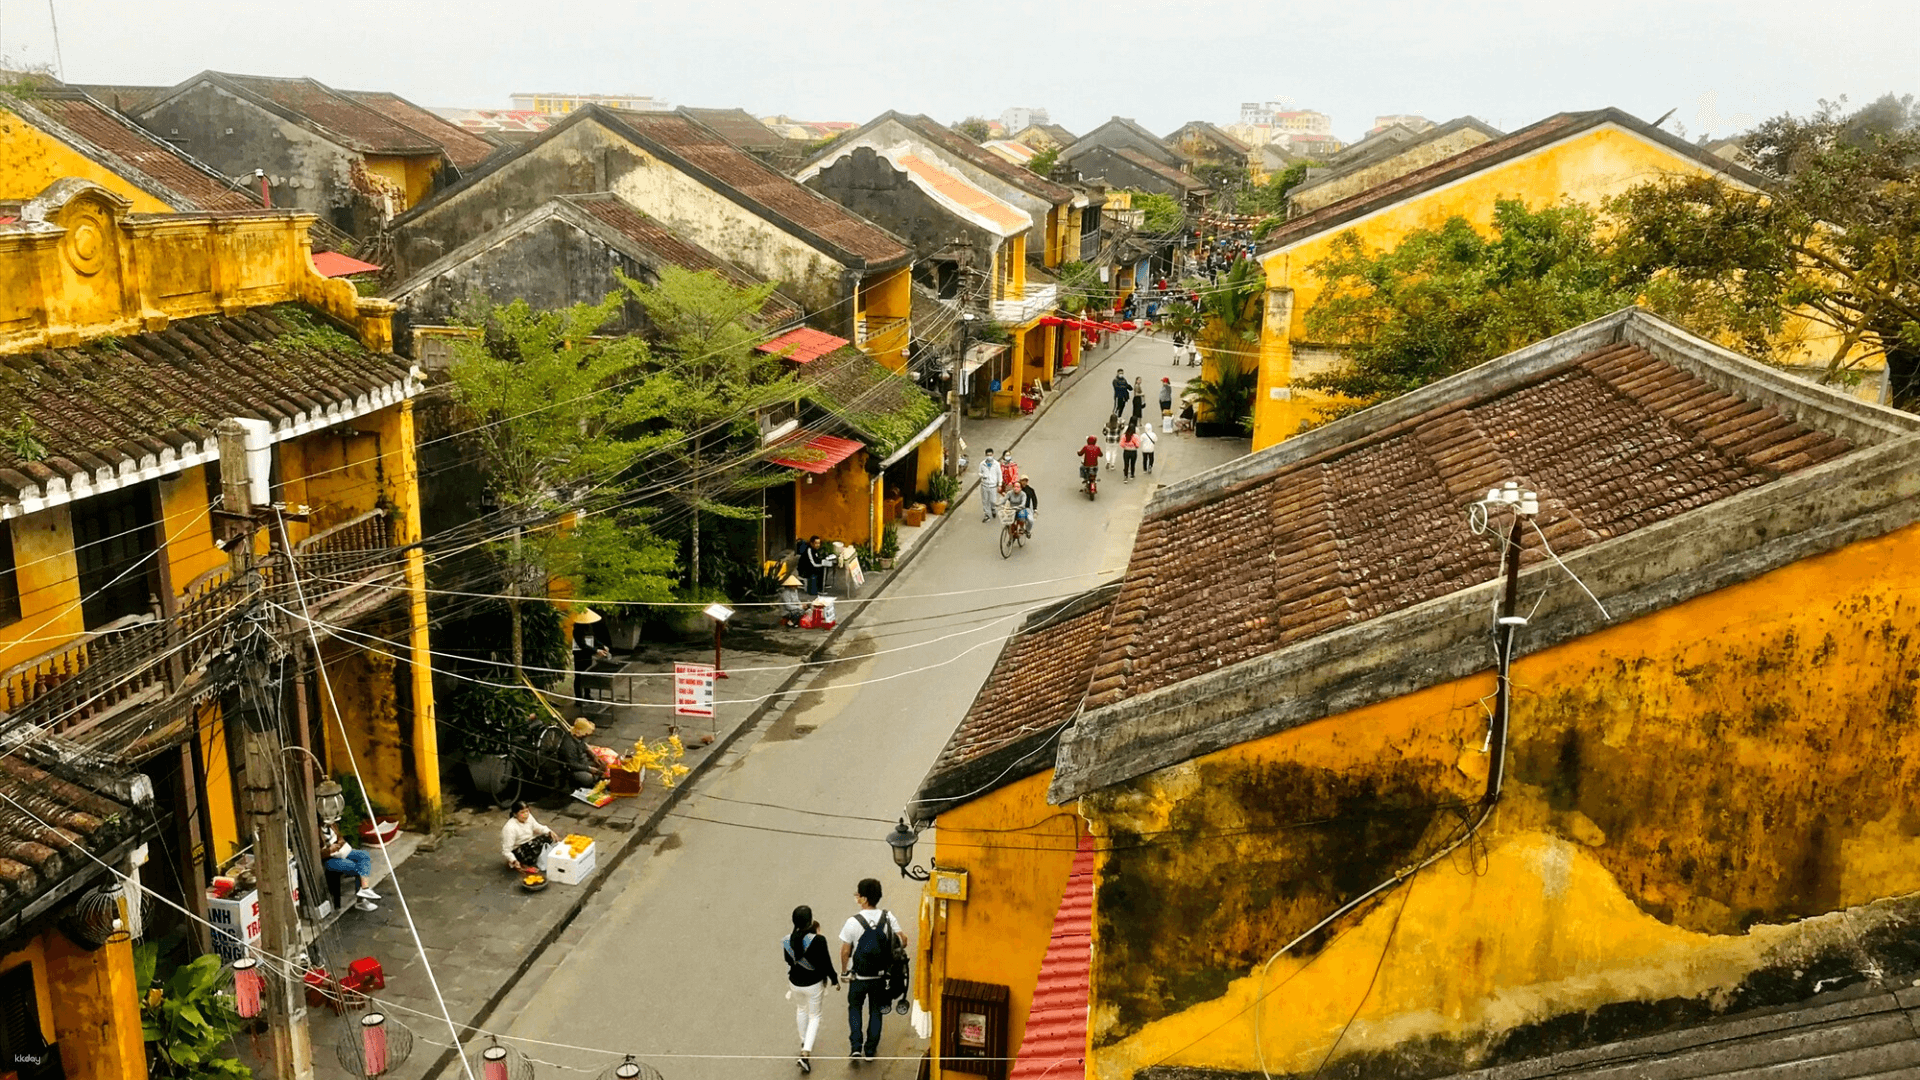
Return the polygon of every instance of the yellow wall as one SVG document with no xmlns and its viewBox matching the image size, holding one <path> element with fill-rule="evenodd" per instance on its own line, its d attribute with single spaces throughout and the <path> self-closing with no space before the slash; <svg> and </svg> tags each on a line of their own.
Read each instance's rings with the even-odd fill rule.
<svg viewBox="0 0 1920 1080">
<path fill-rule="evenodd" d="M 1492 673 L 1448 683 L 1228 749 L 1089 796 L 1080 807 L 1112 848 L 1100 864 L 1092 1074 L 1117 1079 L 1153 1062 L 1253 1071 L 1255 1012 L 1270 1071 L 1313 1071 L 1353 1015 L 1338 1053 L 1387 1073 L 1395 1047 L 1453 1071 L 1481 1063 L 1501 1032 L 1536 1023 L 1606 1038 L 1610 1027 L 1681 1001 L 1724 1009 L 1738 986 L 1780 982 L 1808 992 L 1805 972 L 1836 952 L 1849 964 L 1862 941 L 1904 919 L 1870 903 L 1920 891 L 1920 730 L 1911 723 L 1912 672 L 1920 667 L 1920 621 L 1909 599 L 1920 587 L 1920 525 L 1823 555 L 1518 660 L 1509 785 L 1478 850 L 1441 863 L 1261 976 L 1262 962 L 1338 905 L 1436 848 L 1460 823 L 1442 803 L 1473 803 L 1485 782 L 1483 698 L 1492 691 Z"/>
<path fill-rule="evenodd" d="M 870 356 L 894 372 L 904 372 L 907 366 L 912 294 L 910 268 L 903 267 L 880 273 L 862 282 L 856 300 L 856 310 L 869 320 L 900 320 L 896 326 L 868 337 L 860 346 Z"/>
<path fill-rule="evenodd" d="M 1463 217 L 1478 230 L 1489 229 L 1497 200 L 1519 199 L 1534 207 L 1570 200 L 1593 204 L 1664 175 L 1707 175 L 1708 170 L 1692 158 L 1613 126 L 1606 124 L 1520 158 L 1496 164 L 1451 185 L 1413 197 L 1346 224 L 1304 238 L 1262 255 L 1269 288 L 1268 318 L 1263 334 L 1252 446 L 1256 451 L 1296 434 L 1302 420 L 1310 419 L 1326 398 L 1292 389 L 1293 382 L 1309 372 L 1296 366 L 1296 351 L 1309 341 L 1304 316 L 1318 298 L 1323 284 L 1310 268 L 1328 255 L 1335 237 L 1353 231 L 1369 249 L 1389 249 L 1415 230 L 1437 228 L 1453 216 Z"/>
<path fill-rule="evenodd" d="M 11 528 L 18 590 L 23 618 L 0 629 L 0 671 L 58 649 L 84 630 L 70 516 L 67 507 L 59 506 L 0 524 Z"/>
<path fill-rule="evenodd" d="M 228 745 L 225 722 L 217 703 L 208 703 L 195 710 L 196 752 L 204 773 L 205 785 L 201 795 L 206 808 L 212 834 L 206 838 L 213 861 L 222 866 L 243 847 L 239 817 L 235 802 L 233 781 L 243 764 L 239 750 Z"/>
<path fill-rule="evenodd" d="M 141 213 L 170 213 L 174 208 L 120 175 L 35 127 L 13 112 L 0 107 L 0 199 L 31 199 L 56 180 L 65 177 L 76 177 L 97 183 L 129 202 L 133 211 Z"/>
<path fill-rule="evenodd" d="M 32 964 L 41 1038 L 50 1043 L 56 1040 L 57 1034 L 47 976 L 45 940 L 48 935 L 44 933 L 29 940 L 18 950 L 0 958 L 0 972 L 8 971 L 23 964 Z"/>
<path fill-rule="evenodd" d="M 1079 817 L 1071 808 L 1048 806 L 1045 792 L 1053 774 L 1048 770 L 942 812 L 938 817 L 934 862 L 942 868 L 967 870 L 969 898 L 963 902 L 935 902 L 920 936 L 922 967 L 932 975 L 934 991 L 926 1003 L 936 1009 L 935 1032 L 940 1030 L 938 986 L 948 978 L 1009 986 L 1009 1053 L 1019 1050 L 1039 973 L 1051 935 L 1053 918 L 1069 876 L 1078 843 Z"/>
<path fill-rule="evenodd" d="M 824 475 L 801 473 L 795 480 L 797 504 L 795 531 L 797 537 L 822 536 L 823 542 L 840 541 L 853 545 L 867 544 L 871 538 L 873 508 L 869 506 L 870 484 L 864 465 L 867 451 L 858 451 Z M 871 494 L 876 504 L 880 501 L 878 492 Z"/>
<path fill-rule="evenodd" d="M 147 1072 L 139 1004 L 140 987 L 136 984 L 131 941 L 121 939 L 90 952 L 76 945 L 56 930 L 43 934 L 48 981 L 64 1074 L 77 1080 L 145 1080 Z"/>
</svg>

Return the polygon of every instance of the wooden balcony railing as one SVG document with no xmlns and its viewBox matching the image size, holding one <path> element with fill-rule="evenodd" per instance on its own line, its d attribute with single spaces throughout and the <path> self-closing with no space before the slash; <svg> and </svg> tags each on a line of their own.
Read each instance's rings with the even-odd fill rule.
<svg viewBox="0 0 1920 1080">
<path fill-rule="evenodd" d="M 907 348 L 907 336 L 908 320 L 902 317 L 887 317 L 865 316 L 856 321 L 856 344 L 871 355 Z"/>
</svg>

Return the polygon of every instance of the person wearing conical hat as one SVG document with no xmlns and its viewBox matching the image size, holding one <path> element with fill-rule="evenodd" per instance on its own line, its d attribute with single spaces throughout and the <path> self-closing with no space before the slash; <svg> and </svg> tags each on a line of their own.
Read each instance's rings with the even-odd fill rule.
<svg viewBox="0 0 1920 1080">
<path fill-rule="evenodd" d="M 782 625 L 797 627 L 805 609 L 801 591 L 805 584 L 798 575 L 789 573 L 782 581 L 779 595 L 782 606 Z"/>
</svg>

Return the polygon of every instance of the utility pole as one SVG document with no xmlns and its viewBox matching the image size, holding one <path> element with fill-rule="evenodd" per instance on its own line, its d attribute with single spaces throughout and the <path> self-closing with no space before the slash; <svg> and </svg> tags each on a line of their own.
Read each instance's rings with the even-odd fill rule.
<svg viewBox="0 0 1920 1080">
<path fill-rule="evenodd" d="M 1503 785 L 1507 741 L 1511 715 L 1511 668 L 1518 630 L 1527 624 L 1527 618 L 1517 614 L 1520 567 L 1525 526 L 1538 514 L 1538 497 L 1534 491 L 1519 492 L 1516 482 L 1507 482 L 1503 487 L 1489 492 L 1487 503 L 1489 508 L 1497 502 L 1505 504 L 1513 515 L 1504 553 L 1504 591 L 1496 627 L 1497 686 L 1492 716 L 1489 725 L 1489 750 L 1493 756 L 1489 764 L 1489 779 L 1483 801 L 1489 804 L 1498 799 Z"/>
<path fill-rule="evenodd" d="M 950 403 L 946 441 L 948 449 L 947 460 L 949 476 L 959 480 L 961 448 L 961 426 L 964 397 L 962 390 L 963 370 L 969 344 L 970 329 L 975 316 L 969 312 L 963 312 L 959 321 L 958 335 L 959 345 L 950 382 Z"/>
<path fill-rule="evenodd" d="M 271 675 L 264 603 L 254 562 L 254 539 L 261 522 L 254 516 L 265 477 L 256 485 L 249 442 L 264 442 L 264 432 L 250 429 L 252 422 L 229 419 L 217 428 L 227 549 L 234 578 L 256 589 L 247 613 L 252 630 L 241 638 L 236 655 L 227 658 L 234 668 L 221 699 L 223 716 L 236 720 L 243 733 L 243 783 L 246 807 L 255 831 L 254 854 L 261 908 L 261 947 L 266 954 L 283 959 L 301 956 L 304 948 L 294 903 L 289 846 L 289 794 L 283 781 L 282 693 Z M 267 981 L 267 1016 L 278 1080 L 313 1080 L 313 1061 L 302 982 L 284 977 Z"/>
</svg>

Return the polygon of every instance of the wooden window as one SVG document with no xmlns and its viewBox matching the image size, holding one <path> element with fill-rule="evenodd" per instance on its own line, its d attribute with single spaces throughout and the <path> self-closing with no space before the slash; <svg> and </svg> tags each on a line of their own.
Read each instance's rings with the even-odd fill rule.
<svg viewBox="0 0 1920 1080">
<path fill-rule="evenodd" d="M 951 979 L 944 983 L 941 1001 L 940 1061 L 943 1071 L 987 1076 L 991 1080 L 1005 1080 L 1009 1065 L 1009 990 L 1007 986 Z"/>
<path fill-rule="evenodd" d="M 150 481 L 74 503 L 72 512 L 84 625 L 90 630 L 129 615 L 152 613 L 154 566 L 149 556 L 158 548 L 155 524 L 155 485 Z"/>
<path fill-rule="evenodd" d="M 0 1062 L 4 1062 L 6 1071 L 16 1074 L 22 1080 L 60 1080 L 64 1075 L 57 1046 L 50 1046 L 43 1040 L 39 1017 L 39 1006 L 31 963 L 23 963 L 0 974 Z"/>
<path fill-rule="evenodd" d="M 21 608 L 11 530 L 11 522 L 0 521 L 0 624 L 10 623 L 21 619 Z"/>
</svg>

